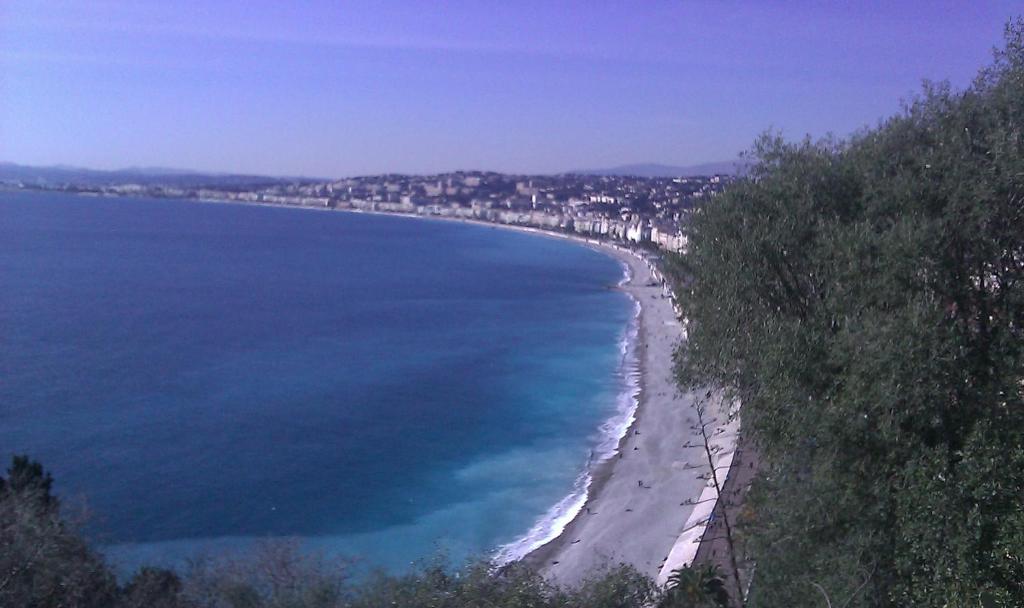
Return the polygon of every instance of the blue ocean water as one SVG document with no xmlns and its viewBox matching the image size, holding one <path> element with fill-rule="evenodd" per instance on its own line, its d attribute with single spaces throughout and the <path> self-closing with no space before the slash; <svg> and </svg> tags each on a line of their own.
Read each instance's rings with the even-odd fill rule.
<svg viewBox="0 0 1024 608">
<path fill-rule="evenodd" d="M 297 536 L 309 545 L 398 572 L 417 559 L 443 551 L 456 561 L 516 542 L 580 485 L 580 475 L 599 441 L 602 422 L 622 411 L 627 381 L 622 344 L 634 310 L 627 296 L 611 289 L 623 276 L 619 262 L 576 244 L 484 226 L 322 211 L 141 199 L 105 199 L 53 194 L 0 193 L 0 457 L 27 452 L 51 470 L 66 501 L 85 500 L 93 516 L 88 530 L 113 561 L 128 569 L 142 562 L 172 564 L 200 552 L 241 547 L 256 537 Z"/>
</svg>

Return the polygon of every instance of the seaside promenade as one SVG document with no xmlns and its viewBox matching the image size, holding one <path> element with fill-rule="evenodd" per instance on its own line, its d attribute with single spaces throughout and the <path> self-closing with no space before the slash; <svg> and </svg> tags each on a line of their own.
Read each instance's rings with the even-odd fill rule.
<svg viewBox="0 0 1024 608">
<path fill-rule="evenodd" d="M 681 392 L 673 378 L 673 351 L 684 339 L 684 331 L 660 281 L 655 280 L 647 263 L 638 256 L 614 247 L 600 246 L 630 266 L 631 280 L 621 287 L 641 303 L 637 353 L 641 375 L 639 402 L 634 423 L 620 442 L 617 454 L 596 467 L 586 504 L 558 537 L 524 558 L 558 584 L 574 585 L 596 569 L 625 562 L 657 580 L 664 572 L 693 561 L 706 519 L 699 514 L 711 504 L 697 502 L 707 497 L 708 469 L 704 448 L 692 428 L 698 422 L 694 406 L 707 391 Z M 735 443 L 738 421 L 728 422 L 714 395 L 707 408 L 708 415 L 718 419 L 713 434 L 720 465 L 730 458 Z"/>
</svg>

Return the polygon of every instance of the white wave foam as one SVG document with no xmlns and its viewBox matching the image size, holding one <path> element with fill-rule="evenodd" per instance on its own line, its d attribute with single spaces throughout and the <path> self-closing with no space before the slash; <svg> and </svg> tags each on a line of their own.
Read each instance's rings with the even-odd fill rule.
<svg viewBox="0 0 1024 608">
<path fill-rule="evenodd" d="M 595 447 L 591 451 L 584 469 L 576 479 L 571 492 L 547 511 L 523 537 L 499 547 L 491 557 L 499 565 L 519 560 L 535 549 L 557 538 L 584 507 L 593 478 L 593 471 L 596 466 L 615 456 L 621 441 L 634 421 L 639 402 L 640 382 L 640 373 L 637 355 L 637 346 L 639 331 L 640 302 L 630 294 L 634 304 L 634 314 L 619 343 L 620 359 L 618 375 L 622 383 L 622 390 L 618 393 L 616 413 L 600 425 Z M 623 262 L 625 276 L 619 285 L 623 285 L 632 279 L 630 267 Z"/>
<path fill-rule="evenodd" d="M 623 269 L 623 276 L 620 280 L 618 284 L 620 288 L 626 285 L 632 280 L 633 276 L 633 271 L 630 265 L 624 261 L 620 261 L 621 266 Z"/>
</svg>

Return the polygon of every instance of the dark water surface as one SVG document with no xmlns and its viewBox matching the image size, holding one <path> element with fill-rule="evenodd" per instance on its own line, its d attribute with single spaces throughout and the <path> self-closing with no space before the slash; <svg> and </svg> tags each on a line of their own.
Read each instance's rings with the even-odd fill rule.
<svg viewBox="0 0 1024 608">
<path fill-rule="evenodd" d="M 53 471 L 62 497 L 84 497 L 95 516 L 90 531 L 121 564 L 173 561 L 200 550 L 272 535 L 298 535 L 314 546 L 362 556 L 368 563 L 397 569 L 442 547 L 455 557 L 487 552 L 517 539 L 574 487 L 603 422 L 616 412 L 623 387 L 620 344 L 633 310 L 626 295 L 607 289 L 623 275 L 618 262 L 577 245 L 488 227 L 332 212 L 140 199 L 103 199 L 51 194 L 0 193 L 0 456 L 26 452 Z"/>
</svg>

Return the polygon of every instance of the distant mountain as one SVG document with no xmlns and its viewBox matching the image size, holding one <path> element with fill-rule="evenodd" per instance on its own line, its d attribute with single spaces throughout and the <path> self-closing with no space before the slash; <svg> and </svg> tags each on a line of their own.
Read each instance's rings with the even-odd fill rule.
<svg viewBox="0 0 1024 608">
<path fill-rule="evenodd" d="M 96 186 L 131 183 L 143 185 L 162 185 L 178 187 L 231 186 L 269 185 L 285 183 L 322 181 L 309 178 L 274 177 L 250 175 L 206 173 L 193 171 L 151 167 L 135 167 L 109 171 L 89 169 L 62 165 L 45 167 L 26 166 L 8 162 L 0 162 L 0 182 L 18 182 L 43 185 L 71 184 L 89 186 Z"/>
<path fill-rule="evenodd" d="M 571 174 L 609 176 L 615 175 L 622 176 L 653 177 L 679 177 L 717 174 L 722 175 L 738 175 L 743 173 L 749 163 L 740 159 L 733 161 L 725 161 L 686 166 L 675 166 L 650 163 L 625 165 L 617 167 L 604 169 L 577 170 L 566 172 Z"/>
<path fill-rule="evenodd" d="M 151 175 L 155 176 L 160 175 L 217 175 L 214 173 L 203 172 L 161 167 L 128 167 L 120 169 L 113 170 L 112 173 L 139 175 Z"/>
</svg>

